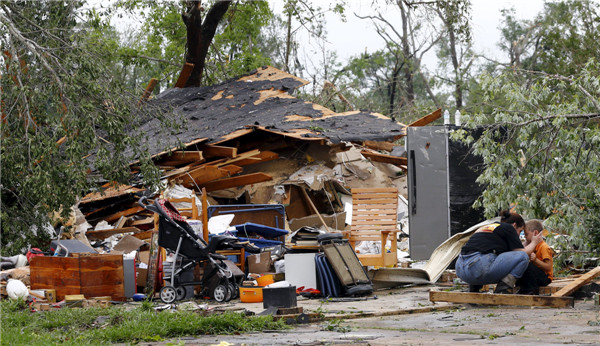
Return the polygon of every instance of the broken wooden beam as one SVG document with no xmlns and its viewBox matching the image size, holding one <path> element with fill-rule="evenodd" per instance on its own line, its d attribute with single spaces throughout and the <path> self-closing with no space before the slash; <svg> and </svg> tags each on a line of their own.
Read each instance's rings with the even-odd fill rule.
<svg viewBox="0 0 600 346">
<path fill-rule="evenodd" d="M 382 150 L 390 152 L 392 151 L 395 145 L 393 143 L 389 142 L 373 141 L 369 140 L 365 140 L 362 144 L 366 147 L 367 147 L 374 150 Z"/>
<path fill-rule="evenodd" d="M 136 206 L 126 210 L 116 213 L 105 218 L 104 220 L 109 223 L 119 220 L 120 217 L 125 216 L 130 216 L 144 210 L 144 208 L 140 206 Z"/>
<path fill-rule="evenodd" d="M 552 294 L 552 297 L 562 297 L 570 295 L 582 286 L 588 283 L 597 276 L 600 276 L 600 265 L 592 270 L 584 274 L 558 291 Z"/>
<path fill-rule="evenodd" d="M 277 153 L 270 151 L 261 151 L 261 152 L 246 159 L 241 159 L 235 162 L 235 165 L 240 166 L 246 166 L 252 164 L 274 160 L 279 158 L 279 155 Z"/>
<path fill-rule="evenodd" d="M 329 234 L 331 232 L 323 218 L 310 197 L 306 191 L 304 187 L 300 187 L 300 189 L 304 197 L 318 217 L 324 227 Z"/>
<path fill-rule="evenodd" d="M 139 104 L 140 104 L 148 99 L 153 91 L 158 81 L 156 78 L 151 78 L 139 102 Z"/>
<path fill-rule="evenodd" d="M 377 153 L 372 152 L 364 150 L 360 153 L 368 159 L 375 162 L 379 162 L 391 164 L 398 166 L 407 166 L 408 162 L 406 157 L 400 157 L 396 156 Z"/>
<path fill-rule="evenodd" d="M 239 162 L 243 160 L 250 159 L 255 160 L 253 161 L 259 162 L 260 158 L 254 156 L 258 156 L 261 152 L 257 149 L 256 149 L 254 150 L 253 150 L 236 155 L 234 158 L 217 160 L 209 163 L 219 167 L 235 163 L 238 166 L 240 166 Z"/>
<path fill-rule="evenodd" d="M 429 295 L 429 299 L 433 302 L 441 302 L 464 303 L 490 305 L 534 306 L 540 306 L 558 308 L 574 307 L 574 299 L 570 297 L 541 296 L 537 295 L 502 294 L 482 293 L 460 292 L 451 292 L 430 290 Z"/>
<path fill-rule="evenodd" d="M 165 154 L 157 164 L 163 166 L 175 166 L 187 163 L 194 162 L 200 163 L 205 161 L 202 151 L 174 151 L 169 154 Z"/>
<path fill-rule="evenodd" d="M 194 64 L 188 63 L 186 62 L 183 67 L 176 83 L 174 86 L 176 88 L 184 88 L 186 83 L 190 76 L 192 71 L 194 68 Z"/>
<path fill-rule="evenodd" d="M 206 191 L 212 191 L 230 188 L 240 186 L 252 184 L 272 180 L 271 176 L 264 173 L 253 173 L 250 174 L 228 178 L 204 184 Z"/>
<path fill-rule="evenodd" d="M 237 148 L 233 147 L 220 146 L 216 145 L 202 145 L 199 149 L 201 150 L 206 158 L 221 157 L 233 158 L 237 156 Z"/>
<path fill-rule="evenodd" d="M 150 226 L 152 225 L 154 221 L 154 217 L 151 216 L 144 219 L 132 221 L 130 224 L 132 226 L 139 227 Z"/>
<path fill-rule="evenodd" d="M 229 171 L 215 166 L 206 164 L 193 169 L 171 178 L 171 180 L 179 180 L 182 185 L 188 187 L 193 187 L 196 185 L 201 185 L 208 182 L 226 177 L 230 175 Z"/>
<path fill-rule="evenodd" d="M 419 119 L 408 125 L 410 127 L 425 126 L 438 119 L 441 117 L 442 113 L 441 109 L 438 109 L 433 112 Z"/>
<path fill-rule="evenodd" d="M 241 166 L 235 165 L 230 164 L 230 165 L 219 167 L 220 169 L 228 171 L 230 176 L 241 173 L 243 170 Z"/>
<path fill-rule="evenodd" d="M 115 234 L 119 234 L 132 232 L 134 233 L 142 231 L 138 228 L 134 227 L 125 227 L 123 228 L 118 228 L 101 230 L 87 231 L 85 235 L 89 238 L 93 240 L 103 240 Z"/>
</svg>

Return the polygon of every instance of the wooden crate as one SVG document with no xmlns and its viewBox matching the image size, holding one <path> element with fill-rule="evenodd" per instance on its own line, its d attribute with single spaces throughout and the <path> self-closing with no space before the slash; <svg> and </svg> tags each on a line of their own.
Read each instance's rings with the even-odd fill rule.
<svg viewBox="0 0 600 346">
<path fill-rule="evenodd" d="M 30 273 L 31 289 L 52 289 L 56 291 L 56 299 L 60 301 L 64 299 L 66 295 L 82 294 L 86 297 L 109 296 L 114 300 L 125 301 L 123 263 L 122 255 L 94 255 L 83 257 L 57 257 L 41 256 L 32 258 L 30 265 Z"/>
</svg>

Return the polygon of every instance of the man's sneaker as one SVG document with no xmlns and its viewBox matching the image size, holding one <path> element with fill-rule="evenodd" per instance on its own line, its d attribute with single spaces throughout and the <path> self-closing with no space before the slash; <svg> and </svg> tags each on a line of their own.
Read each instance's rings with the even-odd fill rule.
<svg viewBox="0 0 600 346">
<path fill-rule="evenodd" d="M 513 292 L 513 287 L 511 287 L 502 281 L 498 282 L 500 283 L 497 283 L 495 288 L 494 291 L 495 294 L 512 294 Z"/>
<path fill-rule="evenodd" d="M 484 285 L 473 285 L 469 284 L 469 292 L 474 293 L 479 293 L 481 290 L 483 286 Z"/>
</svg>

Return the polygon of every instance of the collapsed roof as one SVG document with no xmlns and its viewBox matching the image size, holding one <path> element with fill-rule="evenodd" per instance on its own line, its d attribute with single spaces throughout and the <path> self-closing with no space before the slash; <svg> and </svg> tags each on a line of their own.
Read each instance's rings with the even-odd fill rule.
<svg viewBox="0 0 600 346">
<path fill-rule="evenodd" d="M 173 148 L 200 142 L 219 143 L 251 132 L 255 129 L 265 130 L 301 139 L 327 139 L 335 144 L 341 142 L 384 141 L 391 142 L 405 135 L 406 126 L 378 113 L 365 111 L 354 111 L 337 113 L 325 107 L 302 100 L 289 94 L 309 82 L 272 67 L 267 66 L 258 69 L 247 75 L 212 86 L 189 88 L 175 88 L 166 90 L 147 103 L 147 110 L 156 107 L 167 112 L 167 118 L 182 118 L 185 123 L 178 133 L 163 130 L 160 119 L 154 119 L 143 124 L 140 129 L 147 135 L 150 152 L 155 154 L 167 148 Z"/>
</svg>

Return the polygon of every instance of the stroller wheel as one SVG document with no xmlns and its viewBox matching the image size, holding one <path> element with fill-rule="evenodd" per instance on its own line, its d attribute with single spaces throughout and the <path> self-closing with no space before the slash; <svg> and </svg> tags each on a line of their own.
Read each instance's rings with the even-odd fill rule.
<svg viewBox="0 0 600 346">
<path fill-rule="evenodd" d="M 225 301 L 226 302 L 230 300 L 231 298 L 231 292 L 227 286 L 222 284 L 218 284 L 215 288 L 213 292 L 213 297 L 217 302 L 221 302 Z"/>
<path fill-rule="evenodd" d="M 159 293 L 160 298 L 164 303 L 168 304 L 172 303 L 176 300 L 177 296 L 177 293 L 175 289 L 171 286 L 166 286 L 162 287 Z"/>
<path fill-rule="evenodd" d="M 176 296 L 176 300 L 180 300 L 184 299 L 186 295 L 186 291 L 184 286 L 177 286 L 176 288 L 175 286 Z"/>
<path fill-rule="evenodd" d="M 228 284 L 228 288 L 231 293 L 231 299 L 237 299 L 239 296 L 239 289 L 234 284 L 230 283 Z"/>
</svg>

